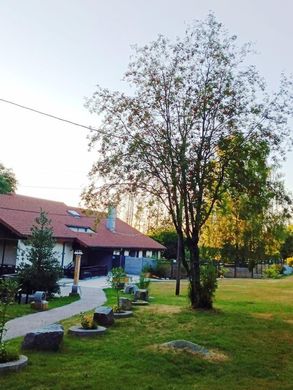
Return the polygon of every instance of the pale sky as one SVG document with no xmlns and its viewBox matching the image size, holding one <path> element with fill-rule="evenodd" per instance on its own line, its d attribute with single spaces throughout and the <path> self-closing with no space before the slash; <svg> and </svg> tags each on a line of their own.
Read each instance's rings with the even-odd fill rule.
<svg viewBox="0 0 293 390">
<path fill-rule="evenodd" d="M 90 97 L 95 90 L 96 83 L 114 90 L 124 88 L 122 78 L 130 57 L 132 44 L 142 45 L 156 38 L 159 33 L 172 38 L 183 33 L 187 25 L 196 19 L 204 19 L 211 10 L 230 32 L 237 35 L 240 43 L 253 41 L 258 52 L 250 62 L 255 64 L 271 88 L 276 87 L 282 70 L 289 75 L 293 69 L 292 41 L 293 37 L 293 0 L 110 0 L 0 0 L 0 40 L 1 44 L 0 79 L 0 99 L 5 99 L 83 124 L 95 127 L 98 119 L 90 115 L 84 107 L 84 97 Z M 62 201 L 72 206 L 78 206 L 81 189 L 87 184 L 87 174 L 95 157 L 87 148 L 87 130 L 14 107 L 0 101 L 0 160 L 5 166 L 13 169 L 19 182 L 17 193 L 43 198 Z M 289 153 L 283 168 L 287 188 L 293 192 L 293 154 Z"/>
</svg>

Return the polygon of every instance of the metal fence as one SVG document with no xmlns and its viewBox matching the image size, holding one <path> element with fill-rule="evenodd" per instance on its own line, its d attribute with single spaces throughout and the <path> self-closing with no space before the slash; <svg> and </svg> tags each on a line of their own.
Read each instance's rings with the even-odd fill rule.
<svg viewBox="0 0 293 390">
<path fill-rule="evenodd" d="M 153 268 L 156 268 L 157 263 L 157 259 L 146 258 L 142 257 L 142 258 L 135 257 L 125 256 L 125 272 L 129 274 L 138 275 L 143 271 L 145 267 L 149 266 Z"/>
</svg>

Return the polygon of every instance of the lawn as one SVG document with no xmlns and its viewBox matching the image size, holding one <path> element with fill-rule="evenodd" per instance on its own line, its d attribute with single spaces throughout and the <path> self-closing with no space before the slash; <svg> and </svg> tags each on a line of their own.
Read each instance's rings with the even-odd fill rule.
<svg viewBox="0 0 293 390">
<path fill-rule="evenodd" d="M 37 312 L 37 310 L 33 309 L 30 304 L 23 304 L 13 303 L 13 304 L 9 306 L 8 316 L 8 320 L 28 314 L 31 314 Z M 74 296 L 70 296 L 58 297 L 50 298 L 48 302 L 48 306 L 49 310 L 69 304 L 79 299 L 79 295 L 72 295 Z"/>
<path fill-rule="evenodd" d="M 0 378 L 0 388 L 17 390 L 78 389 L 82 388 L 97 390 L 125 389 L 152 390 L 162 389 L 231 390 L 293 390 L 293 276 L 278 280 L 264 280 L 224 279 L 219 282 L 214 311 L 192 311 L 188 306 L 186 285 L 184 283 L 180 297 L 174 297 L 174 282 L 152 283 L 150 294 L 153 298 L 150 306 L 136 308 L 133 318 L 120 320 L 102 336 L 95 339 L 76 339 L 72 336 L 65 336 L 62 350 L 57 353 L 49 353 L 25 352 L 29 359 L 29 366 L 24 370 L 16 374 L 8 374 Z M 161 350 L 156 345 L 174 339 L 185 339 L 195 342 L 226 356 L 226 359 L 208 361 L 185 352 L 178 353 Z M 78 316 L 62 322 L 66 329 L 79 321 Z M 108 290 L 109 302 L 114 302 L 114 296 Z M 21 338 L 10 342 L 15 346 L 19 346 Z"/>
</svg>

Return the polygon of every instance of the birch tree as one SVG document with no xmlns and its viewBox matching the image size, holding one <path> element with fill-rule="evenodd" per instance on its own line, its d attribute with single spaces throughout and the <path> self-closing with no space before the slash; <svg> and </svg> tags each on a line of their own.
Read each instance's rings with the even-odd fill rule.
<svg viewBox="0 0 293 390">
<path fill-rule="evenodd" d="M 153 42 L 142 47 L 135 47 L 133 57 L 123 78 L 129 85 L 128 92 L 111 91 L 99 86 L 87 103 L 89 110 L 99 116 L 99 132 L 91 132 L 89 145 L 97 151 L 97 159 L 90 172 L 91 183 L 83 197 L 89 206 L 111 201 L 115 203 L 125 193 L 146 193 L 159 200 L 167 207 L 178 235 L 190 253 L 190 260 L 182 259 L 189 276 L 191 306 L 195 308 L 206 306 L 200 275 L 200 262 L 199 241 L 202 229 L 225 189 L 225 179 L 230 166 L 245 142 L 266 142 L 274 156 L 282 151 L 282 144 L 289 131 L 287 121 L 292 109 L 291 81 L 282 76 L 279 90 L 269 96 L 265 84 L 254 66 L 247 65 L 247 58 L 251 51 L 249 44 L 238 48 L 236 36 L 230 36 L 223 26 L 215 18 L 211 13 L 204 21 L 195 23 L 187 29 L 184 35 L 173 42 L 161 35 Z M 104 184 L 96 185 L 102 179 Z"/>
</svg>

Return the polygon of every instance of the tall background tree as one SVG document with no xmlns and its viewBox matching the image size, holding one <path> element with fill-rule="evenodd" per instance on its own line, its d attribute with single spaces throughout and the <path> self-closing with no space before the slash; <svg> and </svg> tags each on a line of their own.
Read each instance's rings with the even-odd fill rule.
<svg viewBox="0 0 293 390">
<path fill-rule="evenodd" d="M 287 118 L 292 112 L 291 82 L 282 76 L 279 90 L 270 97 L 266 92 L 265 84 L 254 67 L 247 65 L 247 57 L 250 52 L 249 44 L 238 49 L 235 36 L 230 36 L 211 13 L 204 22 L 196 22 L 187 30 L 182 38 L 177 38 L 174 43 L 160 35 L 156 41 L 137 49 L 124 77 L 130 88 L 130 93 L 112 92 L 99 86 L 87 104 L 89 110 L 99 115 L 101 123 L 98 132 L 92 133 L 90 145 L 97 150 L 97 160 L 90 171 L 91 183 L 83 198 L 89 204 L 116 202 L 126 193 L 147 193 L 162 202 L 168 210 L 182 246 L 185 238 L 185 244 L 190 254 L 188 260 L 183 256 L 182 260 L 189 276 L 191 304 L 193 308 L 207 307 L 207 301 L 201 276 L 199 242 L 202 230 L 216 204 L 221 200 L 225 191 L 228 173 L 246 142 L 254 143 L 265 142 L 272 155 L 276 156 L 282 149 L 282 142 L 288 134 Z"/>
<path fill-rule="evenodd" d="M 0 194 L 15 192 L 17 185 L 17 181 L 15 175 L 12 170 L 7 168 L 1 163 L 0 164 Z"/>
</svg>

